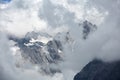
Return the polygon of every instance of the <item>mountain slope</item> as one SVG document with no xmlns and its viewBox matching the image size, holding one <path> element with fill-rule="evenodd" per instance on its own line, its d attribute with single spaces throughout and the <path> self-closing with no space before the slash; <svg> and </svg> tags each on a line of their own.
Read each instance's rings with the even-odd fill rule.
<svg viewBox="0 0 120 80">
<path fill-rule="evenodd" d="M 103 62 L 99 60 L 94 60 L 92 61 L 85 66 L 76 76 L 75 74 L 74 80 L 120 80 L 120 75 L 119 77 L 120 73 L 120 61 L 112 62 L 108 63 L 110 62 Z"/>
</svg>

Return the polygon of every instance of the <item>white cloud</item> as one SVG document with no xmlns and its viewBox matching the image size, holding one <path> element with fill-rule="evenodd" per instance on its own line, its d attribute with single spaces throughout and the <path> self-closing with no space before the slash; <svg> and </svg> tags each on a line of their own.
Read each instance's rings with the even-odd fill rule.
<svg viewBox="0 0 120 80">
<path fill-rule="evenodd" d="M 40 1 L 42 0 L 32 1 L 28 0 L 26 1 L 22 0 L 21 2 L 21 0 L 15 1 L 13 0 L 13 1 L 10 5 L 8 9 L 2 9 L 0 12 L 1 16 L 0 14 L 1 20 L 1 25 L 9 32 L 13 34 L 19 35 L 22 36 L 20 35 L 25 35 L 26 33 L 35 29 L 39 29 L 40 30 L 45 29 L 47 25 L 45 21 L 40 19 L 38 16 L 38 12 L 39 8 L 40 7 L 42 2 Z"/>
<path fill-rule="evenodd" d="M 74 42 L 75 43 L 64 45 L 64 56 L 65 62 L 64 62 L 60 64 L 60 68 L 62 69 L 63 75 L 61 74 L 56 74 L 55 76 L 51 77 L 39 75 L 36 71 L 32 70 L 31 71 L 27 70 L 26 69 L 23 73 L 21 70 L 17 70 L 13 67 L 13 63 L 9 63 L 9 59 L 13 60 L 12 59 L 11 55 L 7 51 L 9 51 L 9 49 L 8 40 L 0 35 L 1 39 L 0 40 L 0 54 L 1 52 L 0 58 L 0 62 L 4 65 L 0 65 L 9 71 L 10 69 L 10 75 L 12 72 L 12 77 L 16 78 L 16 80 L 20 80 L 18 78 L 25 80 L 43 79 L 46 80 L 50 79 L 51 80 L 58 80 L 58 76 L 60 80 L 64 77 L 65 80 L 72 80 L 72 79 L 77 71 L 78 72 L 91 60 L 97 57 L 105 61 L 110 61 L 119 60 L 120 58 L 120 53 L 119 55 L 120 49 L 120 40 L 119 36 L 120 32 L 119 24 L 120 16 L 119 18 L 120 10 L 119 12 L 120 5 L 119 7 L 120 3 L 119 0 L 114 0 L 116 1 L 110 0 L 103 0 L 105 1 L 97 0 L 89 0 L 91 1 L 85 0 L 55 0 L 38 0 L 34 1 L 28 0 L 13 0 L 13 1 L 10 5 L 3 9 L 2 7 L 0 10 L 0 31 L 3 31 L 5 34 L 5 30 L 18 36 L 23 35 L 28 32 L 34 30 L 34 28 L 48 33 L 54 36 L 55 34 L 59 32 L 70 31 L 70 34 Z M 88 39 L 86 40 L 81 39 L 82 35 L 82 28 L 78 25 L 80 21 L 87 20 L 97 25 L 98 29 L 94 33 L 90 35 Z M 16 72 L 20 74 L 20 76 L 16 76 Z M 9 54 L 2 54 L 4 53 L 8 53 Z M 14 71 L 13 69 L 15 69 L 15 73 Z M 8 67 L 4 66 L 7 65 Z"/>
</svg>

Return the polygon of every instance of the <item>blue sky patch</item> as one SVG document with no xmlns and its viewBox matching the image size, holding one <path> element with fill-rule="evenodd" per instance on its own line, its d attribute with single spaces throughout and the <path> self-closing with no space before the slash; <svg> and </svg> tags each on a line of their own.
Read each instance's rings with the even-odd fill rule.
<svg viewBox="0 0 120 80">
<path fill-rule="evenodd" d="M 0 0 L 0 3 L 5 4 L 11 2 L 11 0 Z"/>
</svg>

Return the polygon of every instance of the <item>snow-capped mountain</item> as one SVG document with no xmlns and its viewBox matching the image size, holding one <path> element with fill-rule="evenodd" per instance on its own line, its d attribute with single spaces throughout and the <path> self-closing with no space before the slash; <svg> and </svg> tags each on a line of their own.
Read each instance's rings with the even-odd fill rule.
<svg viewBox="0 0 120 80">
<path fill-rule="evenodd" d="M 57 65 L 58 63 L 59 62 L 63 60 L 62 55 L 63 54 L 62 49 L 63 48 L 61 42 L 59 40 L 51 39 L 51 37 L 47 34 L 42 34 L 44 33 L 40 34 L 39 32 L 33 32 L 35 31 L 31 32 L 30 32 L 26 34 L 24 38 L 17 38 L 13 37 L 15 38 L 11 37 L 13 36 L 9 37 L 9 39 L 14 41 L 15 42 L 16 42 L 15 46 L 19 47 L 19 51 L 22 58 L 25 63 L 21 64 L 17 64 L 17 66 L 21 67 L 21 65 L 27 66 L 26 63 L 27 62 L 28 64 L 28 62 L 34 66 L 35 65 L 37 65 L 40 69 L 41 70 L 47 74 L 51 74 L 51 73 L 53 74 L 57 72 L 61 72 L 60 71 L 59 69 L 53 69 L 49 66 L 52 64 L 53 66 L 53 64 Z M 18 55 L 18 53 L 15 54 Z M 16 56 L 19 57 L 21 56 Z M 19 61 L 20 63 L 20 60 Z"/>
<path fill-rule="evenodd" d="M 65 44 L 70 44 L 75 41 L 74 40 L 71 35 L 69 31 L 60 33 L 60 32 L 58 33 L 54 36 L 52 36 L 47 33 L 45 33 L 37 31 L 31 31 L 33 32 L 28 32 L 23 38 L 19 38 L 12 35 L 9 36 L 9 40 L 11 40 L 15 42 L 15 46 L 14 44 L 13 48 L 18 47 L 16 51 L 15 56 L 17 57 L 16 66 L 20 68 L 26 68 L 28 69 L 37 66 L 37 70 L 40 72 L 47 74 L 53 74 L 57 72 L 61 72 L 61 70 L 56 66 L 58 66 L 60 62 L 64 61 L 64 48 Z M 83 39 L 87 39 L 88 35 L 93 32 L 96 28 L 96 26 L 91 23 L 87 21 L 85 21 L 79 25 L 81 26 L 79 27 L 83 27 Z M 52 65 L 54 65 L 57 67 L 52 67 Z M 73 46 L 72 44 L 71 46 Z"/>
</svg>

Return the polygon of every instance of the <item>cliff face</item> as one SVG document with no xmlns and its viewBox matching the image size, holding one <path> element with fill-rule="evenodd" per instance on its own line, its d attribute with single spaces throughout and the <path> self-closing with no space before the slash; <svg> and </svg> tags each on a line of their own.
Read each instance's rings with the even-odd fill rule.
<svg viewBox="0 0 120 80">
<path fill-rule="evenodd" d="M 62 60 L 63 62 L 63 57 L 62 57 L 63 52 L 63 48 L 62 44 L 60 40 L 57 40 L 48 35 L 49 34 L 37 32 L 31 31 L 33 32 L 28 32 L 23 38 L 19 38 L 14 36 L 13 35 L 9 36 L 9 40 L 11 40 L 15 42 L 15 45 L 14 43 L 13 48 L 18 47 L 19 49 L 15 51 L 17 51 L 14 56 L 15 56 L 16 60 L 16 67 L 19 68 L 28 69 L 32 69 L 37 66 L 37 68 L 35 68 L 38 72 L 49 75 L 52 75 L 56 73 L 61 73 L 60 69 L 57 67 L 54 68 L 51 66 L 55 65 L 57 66 Z"/>
<path fill-rule="evenodd" d="M 120 80 L 120 61 L 108 63 L 109 62 L 103 62 L 99 60 L 94 60 L 92 61 L 85 66 L 76 76 L 75 74 L 74 80 Z"/>
</svg>

